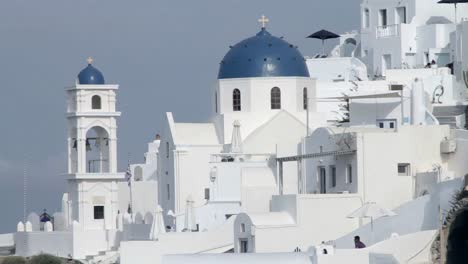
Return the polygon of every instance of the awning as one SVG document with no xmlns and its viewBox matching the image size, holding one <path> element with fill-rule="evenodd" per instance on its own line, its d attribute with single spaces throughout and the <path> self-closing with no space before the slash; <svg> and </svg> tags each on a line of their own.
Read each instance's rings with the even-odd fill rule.
<svg viewBox="0 0 468 264">
<path fill-rule="evenodd" d="M 400 92 L 398 91 L 392 91 L 390 92 L 377 93 L 369 94 L 363 94 L 349 95 L 345 95 L 337 97 L 322 97 L 317 99 L 343 100 L 344 101 L 352 99 L 366 99 L 385 98 L 400 98 L 401 96 Z"/>
<path fill-rule="evenodd" d="M 316 158 L 328 156 L 335 156 L 346 155 L 355 154 L 357 150 L 342 150 L 338 151 L 332 151 L 315 153 L 300 155 L 286 157 L 276 158 L 277 162 L 281 162 L 298 161 L 298 160 Z"/>
</svg>

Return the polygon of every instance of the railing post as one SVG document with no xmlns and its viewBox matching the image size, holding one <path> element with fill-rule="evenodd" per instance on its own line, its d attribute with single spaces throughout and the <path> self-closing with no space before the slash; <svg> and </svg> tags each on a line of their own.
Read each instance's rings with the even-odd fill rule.
<svg viewBox="0 0 468 264">
<path fill-rule="evenodd" d="M 279 191 L 279 195 L 283 195 L 283 163 L 282 161 L 278 161 L 279 165 L 279 172 L 278 183 Z"/>
</svg>

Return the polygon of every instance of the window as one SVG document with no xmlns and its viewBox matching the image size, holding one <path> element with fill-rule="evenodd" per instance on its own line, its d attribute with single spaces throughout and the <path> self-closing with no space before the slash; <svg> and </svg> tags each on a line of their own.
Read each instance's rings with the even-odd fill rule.
<svg viewBox="0 0 468 264">
<path fill-rule="evenodd" d="M 245 239 L 240 239 L 240 253 L 247 253 L 248 251 L 248 241 Z"/>
<path fill-rule="evenodd" d="M 396 24 L 405 24 L 407 23 L 406 16 L 406 7 L 398 7 L 395 9 L 396 17 Z"/>
<path fill-rule="evenodd" d="M 142 181 L 143 179 L 143 170 L 141 166 L 136 166 L 134 170 L 134 180 L 137 181 Z"/>
<path fill-rule="evenodd" d="M 378 119 L 377 121 L 377 125 L 379 128 L 388 129 L 396 129 L 397 120 L 395 119 Z"/>
<path fill-rule="evenodd" d="M 399 163 L 398 166 L 398 175 L 401 176 L 409 176 L 410 174 L 410 164 L 408 163 Z"/>
<path fill-rule="evenodd" d="M 170 200 L 170 185 L 169 184 L 165 185 L 167 186 L 167 200 Z"/>
<path fill-rule="evenodd" d="M 100 96 L 96 95 L 94 95 L 91 100 L 92 102 L 92 109 L 101 109 L 101 100 Z"/>
<path fill-rule="evenodd" d="M 346 171 L 347 179 L 347 183 L 350 184 L 353 182 L 352 167 L 353 166 L 349 165 L 347 167 L 347 173 Z"/>
<path fill-rule="evenodd" d="M 321 194 L 325 194 L 326 192 L 326 168 L 324 167 L 319 167 L 319 169 L 320 191 Z"/>
<path fill-rule="evenodd" d="M 234 89 L 233 92 L 233 111 L 241 111 L 241 93 L 239 89 Z"/>
<path fill-rule="evenodd" d="M 94 206 L 94 219 L 97 220 L 104 219 L 104 206 Z"/>
<path fill-rule="evenodd" d="M 308 106 L 308 97 L 307 88 L 306 86 L 303 90 L 303 109 L 306 110 L 307 110 Z"/>
<path fill-rule="evenodd" d="M 370 12 L 368 8 L 365 8 L 363 14 L 363 28 L 369 28 L 370 26 Z"/>
<path fill-rule="evenodd" d="M 243 222 L 241 225 L 241 232 L 244 233 L 245 233 L 245 229 L 246 231 L 245 226 L 245 225 Z"/>
<path fill-rule="evenodd" d="M 387 25 L 387 11 L 386 9 L 383 9 L 379 10 L 379 26 L 384 27 L 388 26 Z"/>
<path fill-rule="evenodd" d="M 271 89 L 271 109 L 281 109 L 281 92 L 279 88 L 277 87 L 275 87 Z"/>
<path fill-rule="evenodd" d="M 330 166 L 331 180 L 331 187 L 336 187 L 336 167 L 334 166 Z"/>
</svg>

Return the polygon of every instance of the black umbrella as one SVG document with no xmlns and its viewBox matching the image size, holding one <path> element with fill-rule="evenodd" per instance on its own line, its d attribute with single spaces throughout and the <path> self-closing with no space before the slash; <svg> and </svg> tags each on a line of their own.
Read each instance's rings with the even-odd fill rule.
<svg viewBox="0 0 468 264">
<path fill-rule="evenodd" d="M 313 38 L 322 40 L 322 54 L 324 54 L 324 44 L 325 40 L 330 39 L 338 38 L 341 36 L 326 30 L 320 30 L 308 36 L 307 38 Z"/>
<path fill-rule="evenodd" d="M 468 0 L 441 0 L 437 3 L 442 4 L 454 4 L 455 10 L 455 21 L 453 22 L 457 23 L 457 4 L 462 3 L 468 3 Z"/>
</svg>

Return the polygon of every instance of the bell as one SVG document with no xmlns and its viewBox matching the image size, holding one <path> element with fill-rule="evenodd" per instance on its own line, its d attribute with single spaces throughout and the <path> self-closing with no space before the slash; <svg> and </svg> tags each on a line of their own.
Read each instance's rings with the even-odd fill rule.
<svg viewBox="0 0 468 264">
<path fill-rule="evenodd" d="M 101 140 L 100 138 L 96 138 L 95 141 L 95 147 L 100 148 Z"/>
<path fill-rule="evenodd" d="M 91 147 L 89 141 L 89 139 L 86 139 L 86 151 L 91 151 Z"/>
</svg>

